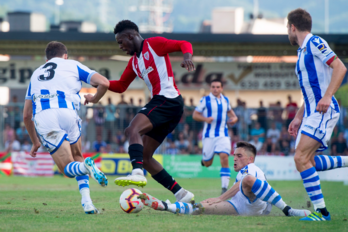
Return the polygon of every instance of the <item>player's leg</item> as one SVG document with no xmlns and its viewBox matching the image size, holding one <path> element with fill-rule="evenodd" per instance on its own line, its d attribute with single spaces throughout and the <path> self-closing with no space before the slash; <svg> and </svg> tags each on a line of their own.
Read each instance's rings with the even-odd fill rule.
<svg viewBox="0 0 348 232">
<path fill-rule="evenodd" d="M 203 146 L 202 150 L 203 154 L 202 161 L 201 161 L 203 166 L 208 167 L 212 165 L 214 157 L 214 138 L 203 138 L 202 145 L 203 143 Z"/>
<path fill-rule="evenodd" d="M 90 196 L 89 180 L 89 176 L 87 173 L 86 175 L 78 176 L 75 177 L 78 184 L 80 195 L 81 193 L 81 204 L 86 214 L 94 214 L 100 212 L 95 207 Z M 84 159 L 82 155 L 81 142 L 81 138 L 78 138 L 78 140 L 70 145 L 71 145 L 71 149 L 74 161 L 80 162 L 84 162 Z"/>
<path fill-rule="evenodd" d="M 115 184 L 122 186 L 133 185 L 141 186 L 142 187 L 146 185 L 147 181 L 144 175 L 143 170 L 143 156 L 144 148 L 142 139 L 142 135 L 149 131 L 151 131 L 153 127 L 152 123 L 146 115 L 139 112 L 133 119 L 130 124 L 125 130 L 125 134 L 129 139 L 129 146 L 128 151 L 133 169 L 132 174 L 126 177 L 120 177 L 115 179 Z"/>
<path fill-rule="evenodd" d="M 226 201 L 223 201 L 215 204 L 203 203 L 194 204 L 182 202 L 176 202 L 172 204 L 162 201 L 144 192 L 140 197 L 140 198 L 144 205 L 148 206 L 156 210 L 166 211 L 174 213 L 187 214 L 191 214 L 195 215 L 200 214 L 226 215 L 238 215 L 237 211 L 232 204 Z"/>
<path fill-rule="evenodd" d="M 317 171 L 324 171 L 338 168 L 347 167 L 348 167 L 348 156 L 332 156 L 322 155 L 318 155 L 314 157 L 314 162 L 312 163 L 316 170 Z"/>
<path fill-rule="evenodd" d="M 267 181 L 263 181 L 251 175 L 247 175 L 242 179 L 240 187 L 243 194 L 248 197 L 250 202 L 256 201 L 254 199 L 259 199 L 263 201 L 267 202 L 275 206 L 281 210 L 287 216 L 308 216 L 311 212 L 307 210 L 301 210 L 293 209 L 286 204 L 283 200 L 281 196 L 277 193 Z"/>
<path fill-rule="evenodd" d="M 303 183 L 309 197 L 313 204 L 315 210 L 320 212 L 315 212 L 308 217 L 304 218 L 306 220 L 319 220 L 317 221 L 326 220 L 330 220 L 330 215 L 326 208 L 324 198 L 321 189 L 319 176 L 317 172 L 315 167 L 313 167 L 313 162 L 316 150 L 321 147 L 321 143 L 314 139 L 304 134 L 300 134 L 299 139 L 294 158 L 297 170 L 299 171 L 303 181 Z"/>
<path fill-rule="evenodd" d="M 190 192 L 181 187 L 175 180 L 163 167 L 160 163 L 153 158 L 153 154 L 160 145 L 161 144 L 158 140 L 162 141 L 163 137 L 158 138 L 153 135 L 156 134 L 160 136 L 160 132 L 153 131 L 153 133 L 143 136 L 143 141 L 145 145 L 144 148 L 144 168 L 152 175 L 153 179 L 173 193 L 177 201 L 188 202 L 192 201 L 194 199 L 194 195 Z M 156 138 L 149 137 L 153 136 Z"/>
<path fill-rule="evenodd" d="M 219 137 L 214 139 L 216 140 L 215 145 L 214 153 L 218 153 L 220 157 L 220 161 L 221 165 L 220 173 L 222 186 L 222 190 L 221 194 L 222 194 L 227 191 L 229 184 L 231 173 L 229 166 L 229 156 L 231 152 L 231 145 L 230 138 L 228 137 Z"/>
</svg>

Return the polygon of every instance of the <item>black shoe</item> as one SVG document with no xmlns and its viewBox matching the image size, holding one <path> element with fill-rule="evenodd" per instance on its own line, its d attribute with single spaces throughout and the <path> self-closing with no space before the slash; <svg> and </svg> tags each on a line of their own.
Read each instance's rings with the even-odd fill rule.
<svg viewBox="0 0 348 232">
<path fill-rule="evenodd" d="M 203 160 L 201 160 L 201 165 L 204 166 L 205 166 Z"/>
<path fill-rule="evenodd" d="M 222 188 L 221 195 L 225 193 L 227 190 L 227 188 Z"/>
</svg>

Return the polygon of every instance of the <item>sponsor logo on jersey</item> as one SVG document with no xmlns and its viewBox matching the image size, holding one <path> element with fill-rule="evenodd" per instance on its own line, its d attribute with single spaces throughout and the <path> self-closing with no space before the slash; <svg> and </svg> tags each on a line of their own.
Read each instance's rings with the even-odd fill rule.
<svg viewBox="0 0 348 232">
<path fill-rule="evenodd" d="M 144 58 L 147 60 L 149 60 L 149 52 L 148 51 L 144 54 Z"/>
<path fill-rule="evenodd" d="M 248 166 L 245 167 L 240 170 L 240 171 L 242 175 L 247 174 L 248 174 Z"/>
<path fill-rule="evenodd" d="M 327 52 L 327 47 L 323 41 L 319 38 L 315 38 L 312 40 L 314 44 L 321 52 L 321 53 L 325 54 L 326 50 Z"/>
<path fill-rule="evenodd" d="M 141 73 L 141 75 L 143 78 L 146 74 L 147 75 L 154 70 L 151 66 L 149 67 Z"/>
</svg>

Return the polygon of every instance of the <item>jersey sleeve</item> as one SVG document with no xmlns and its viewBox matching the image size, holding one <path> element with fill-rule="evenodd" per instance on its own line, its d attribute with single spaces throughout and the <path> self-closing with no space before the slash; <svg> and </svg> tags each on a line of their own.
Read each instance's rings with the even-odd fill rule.
<svg viewBox="0 0 348 232">
<path fill-rule="evenodd" d="M 257 170 L 252 166 L 254 165 L 248 165 L 246 166 L 239 171 L 239 173 L 241 176 L 242 177 L 246 176 L 247 175 L 251 175 L 255 177 L 257 177 Z"/>
<path fill-rule="evenodd" d="M 189 53 L 193 54 L 192 44 L 186 41 L 172 40 L 167 39 L 163 37 L 154 37 L 147 39 L 147 40 L 151 47 L 156 53 L 159 56 L 164 56 L 169 53 L 182 51 L 180 52 L 184 53 L 182 54 Z"/>
<path fill-rule="evenodd" d="M 198 106 L 196 106 L 195 110 L 201 113 L 202 113 L 206 106 L 206 104 L 205 97 L 202 97 Z"/>
<path fill-rule="evenodd" d="M 76 62 L 78 73 L 78 78 L 79 80 L 84 82 L 88 84 L 90 84 L 90 80 L 94 73 L 95 75 L 96 71 L 90 69 L 86 66 L 78 62 Z"/>
<path fill-rule="evenodd" d="M 27 90 L 25 97 L 26 100 L 31 100 L 32 99 L 31 86 L 31 82 L 30 82 L 28 87 Z"/>
<path fill-rule="evenodd" d="M 337 58 L 336 54 L 332 51 L 327 42 L 323 39 L 319 37 L 315 36 L 311 39 L 311 41 L 310 46 L 312 54 L 320 59 L 324 64 L 328 66 Z"/>
<path fill-rule="evenodd" d="M 229 99 L 225 96 L 223 96 L 227 102 L 227 111 L 230 111 L 232 108 L 230 104 Z"/>
<path fill-rule="evenodd" d="M 119 93 L 123 93 L 129 86 L 134 79 L 135 79 L 137 75 L 136 74 L 133 70 L 132 66 L 132 62 L 133 58 L 131 58 L 128 63 L 127 67 L 126 68 L 122 74 L 120 80 L 116 80 L 110 81 L 109 90 L 115 92 Z"/>
</svg>

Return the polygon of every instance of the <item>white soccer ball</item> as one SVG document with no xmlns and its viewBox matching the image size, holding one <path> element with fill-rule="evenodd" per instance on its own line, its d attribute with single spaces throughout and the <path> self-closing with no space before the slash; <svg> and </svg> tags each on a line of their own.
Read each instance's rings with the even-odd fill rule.
<svg viewBox="0 0 348 232">
<path fill-rule="evenodd" d="M 132 189 L 128 189 L 123 192 L 120 197 L 120 206 L 123 211 L 127 213 L 136 213 L 140 212 L 143 208 L 144 206 L 140 199 L 138 199 L 138 196 L 143 193 L 139 190 L 134 188 L 130 188 Z"/>
</svg>

